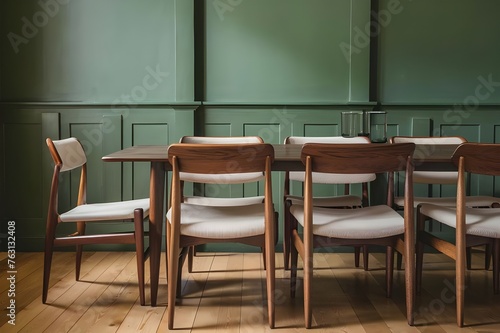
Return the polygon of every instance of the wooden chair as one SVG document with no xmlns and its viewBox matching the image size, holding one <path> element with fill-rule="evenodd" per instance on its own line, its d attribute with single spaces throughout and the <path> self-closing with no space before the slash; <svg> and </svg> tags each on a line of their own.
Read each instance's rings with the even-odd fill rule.
<svg viewBox="0 0 500 333">
<path fill-rule="evenodd" d="M 500 144 L 464 143 L 458 147 L 453 156 L 453 161 L 458 167 L 458 173 L 456 203 L 455 208 L 427 203 L 420 204 L 417 209 L 417 289 L 420 289 L 422 277 L 424 243 L 429 245 L 455 260 L 456 266 L 456 298 L 457 326 L 462 327 L 464 323 L 464 300 L 466 256 L 466 248 L 481 244 L 488 244 L 493 250 L 493 284 L 495 293 L 499 292 L 500 240 L 500 210 L 498 203 L 491 205 L 497 208 L 470 208 L 466 194 L 467 188 L 466 183 L 467 173 L 494 176 L 500 176 Z M 455 229 L 455 243 L 443 239 L 424 230 L 425 219 L 432 219 Z"/>
<path fill-rule="evenodd" d="M 295 297 L 298 253 L 303 260 L 304 312 L 306 329 L 311 327 L 312 317 L 311 294 L 313 278 L 313 249 L 317 247 L 327 247 L 341 245 L 359 246 L 367 244 L 386 246 L 386 283 L 387 297 L 391 296 L 392 288 L 393 259 L 394 249 L 404 253 L 405 263 L 406 301 L 407 321 L 413 326 L 414 284 L 414 240 L 412 174 L 412 156 L 415 146 L 412 142 L 403 144 L 379 145 L 354 144 L 350 145 L 334 144 L 305 144 L 302 149 L 301 157 L 306 169 L 304 196 L 304 205 L 292 205 L 290 209 L 291 213 L 303 228 L 303 237 L 296 228 L 292 230 L 293 244 L 291 254 L 291 296 Z M 404 218 L 389 205 L 381 205 L 350 209 L 332 209 L 313 206 L 313 172 L 345 174 L 393 172 L 406 169 L 405 203 L 408 208 L 404 212 Z"/>
<path fill-rule="evenodd" d="M 62 140 L 52 140 L 48 138 L 46 142 L 55 163 L 50 194 L 46 227 L 44 267 L 42 303 L 46 303 L 48 291 L 52 259 L 54 247 L 59 247 L 76 245 L 76 280 L 79 280 L 83 246 L 89 244 L 134 244 L 136 251 L 139 292 L 141 305 L 145 305 L 144 278 L 144 263 L 146 256 L 144 249 L 144 230 L 143 223 L 149 212 L 150 202 L 149 198 L 117 202 L 97 203 L 87 203 L 86 195 L 87 191 L 87 159 L 81 143 L 75 138 L 70 138 Z M 59 181 L 61 173 L 73 170 L 81 168 L 77 206 L 66 212 L 60 214 L 58 208 L 58 201 Z M 109 222 L 134 221 L 134 230 L 130 232 L 107 234 L 85 235 L 86 222 Z M 76 223 L 77 231 L 69 236 L 55 236 L 58 224 L 72 222 Z"/>
<path fill-rule="evenodd" d="M 434 185 L 456 185 L 458 177 L 458 172 L 454 171 L 420 171 L 414 171 L 413 178 L 414 184 L 423 184 L 428 185 L 428 196 L 418 196 L 414 197 L 414 207 L 416 208 L 419 204 L 426 203 L 430 203 L 439 205 L 453 207 L 456 203 L 456 196 L 438 197 L 432 197 L 432 190 Z M 467 142 L 465 138 L 458 136 L 432 137 L 425 137 L 395 136 L 389 139 L 391 143 L 400 143 L 411 142 L 417 144 L 448 145 L 453 144 L 458 145 Z M 490 207 L 492 203 L 498 201 L 498 199 L 490 196 L 466 196 L 467 206 L 474 207 Z M 491 249 L 486 245 L 485 252 L 485 269 L 489 269 L 491 258 Z M 404 209 L 404 198 L 400 196 L 394 196 L 394 203 L 397 209 Z M 467 267 L 471 270 L 471 248 L 467 248 Z M 432 232 L 432 221 L 430 221 L 429 228 Z"/>
<path fill-rule="evenodd" d="M 182 198 L 183 202 L 193 204 L 213 206 L 226 206 L 252 204 L 264 202 L 264 196 L 238 197 L 224 198 L 204 195 L 203 189 L 197 189 L 194 195 L 188 196 L 183 193 Z M 219 136 L 215 137 L 199 136 L 183 136 L 178 143 L 207 144 L 229 144 L 252 143 L 264 143 L 261 137 L 255 136 L 228 137 Z M 262 172 L 251 174 L 241 174 L 223 175 L 220 182 L 228 182 L 228 176 L 231 183 L 255 182 L 264 179 L 264 174 Z M 196 183 L 203 186 L 206 179 L 207 175 L 194 174 L 188 173 L 180 173 L 181 181 L 186 181 Z M 196 247 L 190 247 L 187 255 L 188 261 L 188 272 L 192 273 L 193 259 L 196 253 Z M 212 179 L 217 176 L 213 174 L 209 176 Z"/>
<path fill-rule="evenodd" d="M 181 250 L 194 245 L 211 243 L 230 242 L 238 242 L 263 248 L 265 254 L 267 297 L 268 316 L 269 326 L 274 327 L 274 321 L 275 249 L 275 226 L 271 184 L 271 164 L 274 158 L 274 151 L 271 145 L 262 143 L 254 144 L 182 144 L 172 144 L 168 150 L 168 157 L 172 167 L 171 196 L 171 206 L 167 214 L 168 276 L 168 305 L 167 316 L 169 329 L 173 329 L 174 323 L 175 302 L 177 294 L 178 264 Z M 226 180 L 230 179 L 232 174 L 246 174 L 263 173 L 265 178 L 264 183 L 264 202 L 248 205 L 212 206 L 186 203 L 182 202 L 182 188 L 181 174 L 203 174 L 206 182 L 225 185 L 221 181 L 222 175 L 229 175 Z M 214 176 L 211 180 L 206 174 Z M 198 177 L 197 182 L 203 180 Z"/>
<path fill-rule="evenodd" d="M 355 208 L 369 205 L 368 195 L 368 187 L 367 183 L 375 179 L 376 175 L 372 173 L 368 174 L 354 174 L 350 175 L 322 174 L 314 173 L 313 180 L 318 183 L 327 184 L 345 184 L 344 191 L 344 195 L 323 197 L 313 197 L 313 204 L 319 207 L 342 208 Z M 301 171 L 285 172 L 284 189 L 284 234 L 283 245 L 284 267 L 287 271 L 290 266 L 291 230 L 296 227 L 297 222 L 290 213 L 290 206 L 294 204 L 303 205 L 303 196 L 291 195 L 290 190 L 291 182 L 295 181 L 304 183 L 305 173 Z M 324 137 L 306 137 L 292 136 L 286 138 L 284 144 L 291 144 L 322 143 L 352 144 L 370 143 L 369 137 L 356 137 L 348 138 L 340 136 Z M 350 184 L 362 183 L 362 196 L 350 195 Z M 363 258 L 365 271 L 368 269 L 368 246 L 363 246 L 364 252 Z M 355 247 L 355 266 L 359 268 L 360 247 Z"/>
</svg>

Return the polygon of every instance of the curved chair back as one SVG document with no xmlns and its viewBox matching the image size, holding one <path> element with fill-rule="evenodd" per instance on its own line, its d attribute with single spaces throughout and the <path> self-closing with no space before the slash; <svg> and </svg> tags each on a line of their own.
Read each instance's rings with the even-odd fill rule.
<svg viewBox="0 0 500 333">
<path fill-rule="evenodd" d="M 431 184 L 456 184 L 458 173 L 454 171 L 414 171 L 413 178 L 414 183 Z M 460 144 L 468 141 L 464 138 L 459 136 L 437 137 L 425 137 L 419 136 L 415 137 L 405 136 L 395 136 L 390 139 L 390 143 L 407 143 L 409 142 L 417 144 L 445 145 L 456 144 Z"/>
<path fill-rule="evenodd" d="M 313 175 L 313 182 L 317 183 L 332 184 L 346 184 L 370 182 L 376 179 L 376 175 L 372 173 L 366 174 L 349 174 L 351 175 L 328 173 L 323 173 L 315 172 Z M 313 143 L 358 144 L 371 144 L 369 137 L 356 137 L 348 138 L 340 136 L 324 137 L 306 137 L 292 136 L 285 139 L 285 144 L 302 144 Z M 305 173 L 301 171 L 292 171 L 288 173 L 288 180 L 304 182 Z"/>
<path fill-rule="evenodd" d="M 180 176 L 182 180 L 198 183 L 217 183 L 222 181 L 226 184 L 233 184 L 258 181 L 264 178 L 263 172 L 243 173 L 225 173 L 222 177 L 215 174 L 207 175 L 203 172 L 199 173 L 182 172 Z M 180 139 L 180 143 L 201 144 L 238 144 L 259 143 L 263 143 L 263 140 L 259 136 L 236 137 L 215 137 L 193 136 L 185 136 Z"/>
</svg>

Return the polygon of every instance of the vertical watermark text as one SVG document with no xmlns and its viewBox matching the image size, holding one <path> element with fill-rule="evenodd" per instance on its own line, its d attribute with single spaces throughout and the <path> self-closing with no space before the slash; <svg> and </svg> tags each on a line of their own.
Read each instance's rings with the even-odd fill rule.
<svg viewBox="0 0 500 333">
<path fill-rule="evenodd" d="M 16 230 L 16 225 L 15 221 L 8 221 L 7 234 L 7 276 L 8 288 L 7 292 L 8 300 L 7 311 L 8 323 L 11 325 L 15 325 L 16 319 L 16 277 L 17 273 L 16 262 L 16 240 L 15 236 Z"/>
</svg>

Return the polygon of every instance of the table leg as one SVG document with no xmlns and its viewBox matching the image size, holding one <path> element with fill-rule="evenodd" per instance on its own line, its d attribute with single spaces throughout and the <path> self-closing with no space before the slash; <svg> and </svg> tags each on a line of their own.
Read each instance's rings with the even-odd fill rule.
<svg viewBox="0 0 500 333">
<path fill-rule="evenodd" d="M 150 181 L 150 210 L 149 219 L 150 227 L 149 231 L 150 247 L 150 270 L 151 292 L 151 306 L 156 306 L 157 302 L 158 287 L 159 281 L 160 259 L 161 254 L 162 232 L 163 223 L 165 216 L 164 217 L 165 180 L 165 170 L 163 162 L 155 162 L 151 162 Z"/>
</svg>

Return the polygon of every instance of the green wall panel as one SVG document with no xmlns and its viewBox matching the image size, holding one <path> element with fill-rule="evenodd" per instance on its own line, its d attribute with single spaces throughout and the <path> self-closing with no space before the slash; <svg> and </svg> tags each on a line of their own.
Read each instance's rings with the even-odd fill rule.
<svg viewBox="0 0 500 333">
<path fill-rule="evenodd" d="M 380 100 L 385 103 L 457 103 L 468 105 L 500 103 L 500 68 L 497 63 L 500 56 L 500 45 L 496 36 L 500 28 L 500 22 L 497 18 L 500 8 L 500 2 L 496 0 L 422 0 L 418 1 L 402 0 L 395 14 L 385 16 L 379 36 Z M 388 8 L 395 0 L 380 0 L 380 9 Z"/>
<path fill-rule="evenodd" d="M 253 0 L 251 1 L 231 2 L 211 1 L 206 1 L 206 100 L 221 102 L 277 102 L 346 101 L 350 100 L 350 59 L 341 48 L 342 44 L 350 45 L 351 27 L 351 0 Z M 353 6 L 365 5 L 365 15 L 359 15 L 366 24 L 368 18 L 368 1 L 355 1 Z M 365 71 L 360 77 L 359 72 L 353 75 L 358 79 L 367 79 L 369 74 Z M 367 66 L 369 58 L 365 58 L 362 63 Z M 362 86 L 366 96 L 368 86 Z"/>
<path fill-rule="evenodd" d="M 43 209 L 39 195 L 42 189 L 42 169 L 32 162 L 41 159 L 42 151 L 40 147 L 41 125 L 34 123 L 19 123 L 4 124 L 5 145 L 4 143 L 5 169 L 5 188 L 6 194 L 4 197 L 5 212 L 6 216 L 24 219 L 39 218 L 43 216 Z"/>
<path fill-rule="evenodd" d="M 168 138 L 169 128 L 168 123 L 157 123 L 153 124 L 134 124 L 132 132 L 133 138 L 133 145 L 155 145 L 162 144 L 167 145 L 169 142 Z M 133 169 L 132 173 L 133 177 L 132 183 L 133 187 L 132 192 L 133 193 L 132 198 L 144 198 L 149 197 L 149 185 L 150 163 L 142 162 L 133 163 Z"/>
<path fill-rule="evenodd" d="M 304 136 L 336 136 L 340 135 L 340 124 L 335 123 L 337 124 L 308 124 L 304 125 Z"/>
<path fill-rule="evenodd" d="M 230 123 L 224 124 L 217 124 L 211 123 L 213 124 L 208 124 L 204 127 L 205 129 L 203 135 L 210 136 L 232 136 L 231 131 L 231 125 Z"/>
<path fill-rule="evenodd" d="M 168 113 L 160 110 L 134 110 L 137 112 L 131 112 L 124 120 L 125 135 L 123 139 L 124 147 L 139 145 L 166 145 L 171 142 L 170 137 L 171 136 L 169 123 L 173 123 L 174 117 L 171 108 Z M 149 186 L 150 164 L 146 162 L 127 162 L 123 164 L 123 185 L 124 183 L 123 196 L 124 199 L 131 199 L 149 197 Z"/>
<path fill-rule="evenodd" d="M 192 1 L 186 0 L 117 0 L 105 1 L 95 0 L 53 1 L 45 7 L 45 1 L 23 1 L 23 6 L 14 0 L 7 0 L 0 3 L 1 30 L 9 37 L 1 39 L 2 79 L 1 99 L 24 101 L 75 101 L 135 104 L 154 101 L 193 101 L 192 61 L 193 57 Z M 179 89 L 175 88 L 179 79 Z"/>
<path fill-rule="evenodd" d="M 83 141 L 89 154 L 90 180 L 89 199 L 117 200 L 148 196 L 149 166 L 145 163 L 103 163 L 101 157 L 114 151 L 137 144 L 166 144 L 177 141 L 184 135 L 260 135 L 266 142 L 279 143 L 288 135 L 324 136 L 339 135 L 341 110 L 388 110 L 388 135 L 462 135 L 470 141 L 500 142 L 500 70 L 497 64 L 500 54 L 498 39 L 500 2 L 496 0 L 378 0 L 198 0 L 74 0 L 70 1 L 2 0 L 0 4 L 0 32 L 5 38 L 0 39 L 0 109 L 2 125 L 0 131 L 1 216 L 3 220 L 15 218 L 19 225 L 20 247 L 26 250 L 42 249 L 46 207 L 52 169 L 44 137 L 63 138 L 74 135 Z M 499 179 L 473 179 L 472 193 L 499 194 Z M 277 209 L 281 212 L 282 173 L 273 172 L 274 197 Z M 75 182 L 63 177 L 61 204 L 68 207 Z M 259 188 L 227 188 L 217 194 L 253 195 Z M 30 174 L 13 189 L 18 174 L 29 170 Z M 433 187 L 434 195 L 452 193 L 453 189 Z M 379 17 L 370 9 L 378 4 Z M 24 161 L 20 167 L 15 162 L 19 157 Z M 4 223 L 0 223 L 0 233 L 5 232 Z M 194 103 L 194 86 L 199 100 Z M 301 186 L 292 188 L 300 194 Z"/>
<path fill-rule="evenodd" d="M 109 108 L 79 105 L 37 104 L 2 104 L 2 122 L 0 140 L 0 154 L 2 158 L 1 196 L 2 201 L 0 233 L 5 233 L 6 221 L 11 220 L 16 221 L 17 251 L 38 251 L 43 249 L 46 213 L 53 166 L 45 141 L 46 136 L 57 139 L 75 136 L 84 144 L 88 161 L 88 190 L 87 197 L 89 202 L 119 200 L 149 196 L 149 163 L 122 163 L 106 163 L 102 161 L 102 156 L 133 144 L 167 144 L 177 140 L 180 134 L 192 135 L 195 105 L 187 105 L 155 107 L 126 108 L 123 114 Z M 62 175 L 59 200 L 60 211 L 67 209 L 76 202 L 79 173 Z M 88 232 L 108 232 L 128 229 L 128 225 L 95 223 L 88 228 Z M 75 228 L 73 224 L 62 224 L 59 229 L 59 234 L 68 234 L 74 232 Z M 127 247 L 107 246 L 99 249 L 126 249 Z M 3 250 L 4 243 L 0 237 L 0 246 Z"/>
</svg>

